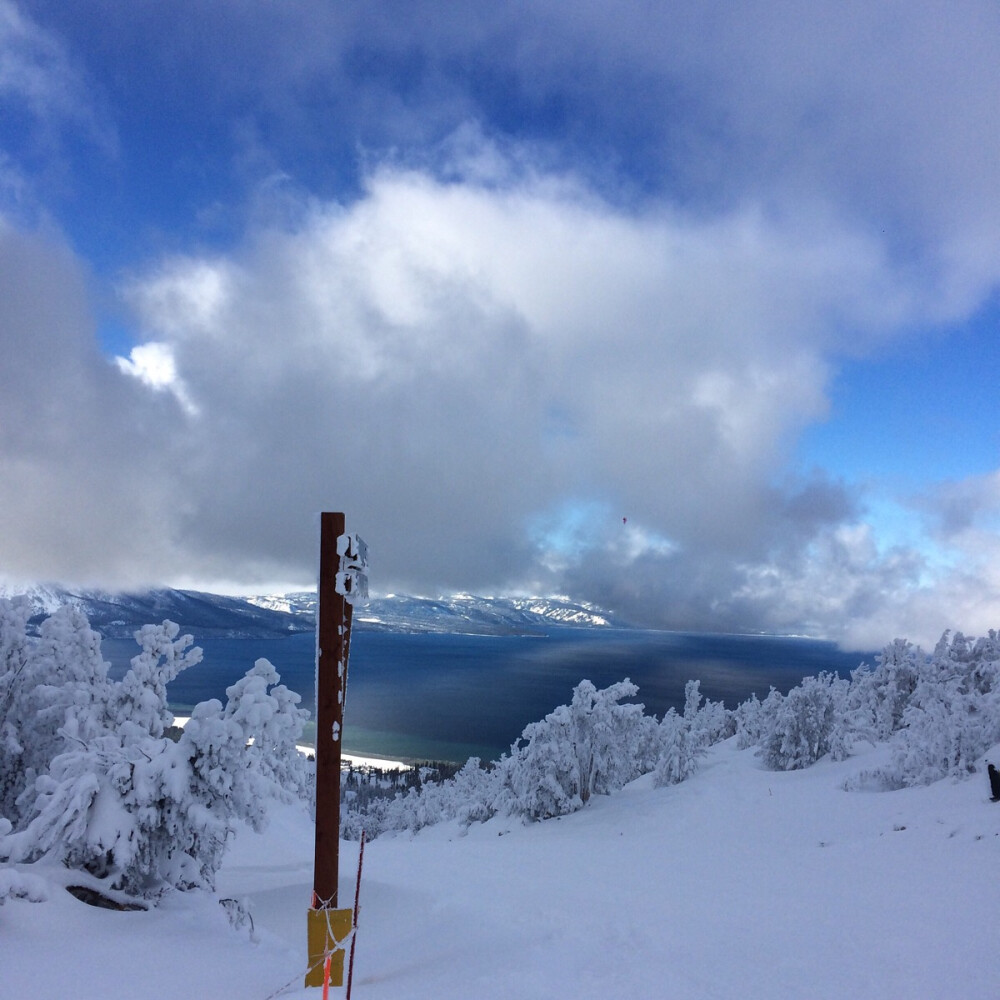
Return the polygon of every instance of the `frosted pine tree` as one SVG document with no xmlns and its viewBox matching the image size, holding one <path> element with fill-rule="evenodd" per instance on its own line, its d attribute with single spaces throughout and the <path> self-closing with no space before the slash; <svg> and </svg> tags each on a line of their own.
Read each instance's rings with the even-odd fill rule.
<svg viewBox="0 0 1000 1000">
<path fill-rule="evenodd" d="M 30 651 L 27 633 L 27 623 L 30 616 L 30 606 L 25 599 L 0 599 L 0 816 L 12 821 L 18 817 L 16 802 L 25 787 L 24 743 L 23 730 L 27 714 L 25 677 Z"/>
<path fill-rule="evenodd" d="M 197 705 L 178 743 L 189 762 L 200 797 L 209 807 L 221 802 L 236 817 L 258 830 L 265 826 L 268 802 L 275 799 L 288 802 L 296 798 L 308 798 L 312 789 L 311 766 L 296 748 L 308 713 L 298 708 L 300 697 L 279 682 L 281 678 L 271 663 L 261 657 L 240 681 L 228 688 L 225 709 L 217 699 Z"/>
<path fill-rule="evenodd" d="M 15 863 L 46 858 L 106 880 L 110 888 L 141 896 L 157 896 L 167 884 L 186 889 L 205 884 L 203 870 L 205 816 L 197 815 L 195 831 L 188 828 L 189 791 L 186 772 L 171 740 L 146 738 L 125 743 L 110 734 L 91 741 L 83 748 L 62 753 L 53 760 L 50 773 L 37 779 L 33 814 L 27 827 L 7 837 L 2 849 Z"/>
<path fill-rule="evenodd" d="M 660 751 L 654 774 L 654 786 L 659 787 L 676 784 L 690 777 L 697 768 L 699 760 L 706 754 L 706 742 L 700 734 L 692 731 L 691 718 L 680 717 L 672 707 L 665 715 L 659 726 L 658 737 L 660 745 Z"/>
<path fill-rule="evenodd" d="M 700 691 L 700 680 L 689 680 L 685 686 L 685 695 L 684 718 L 688 725 L 693 739 L 699 741 L 706 747 L 710 746 L 727 738 L 735 733 L 735 720 L 732 713 L 726 710 L 723 703 L 705 699 L 703 704 L 703 697 Z"/>
<path fill-rule="evenodd" d="M 500 762 L 502 781 L 500 800 L 503 811 L 533 819 L 543 819 L 570 813 L 582 807 L 584 803 L 579 788 L 578 763 L 567 735 L 569 729 L 566 706 L 561 706 L 543 720 L 529 724 L 524 730 L 520 739 L 511 749 L 511 754 Z"/>
<path fill-rule="evenodd" d="M 82 741 L 103 730 L 109 686 L 107 678 L 108 664 L 101 658 L 99 634 L 90 629 L 85 615 L 73 606 L 63 606 L 41 624 L 39 639 L 30 639 L 26 633 L 29 605 L 0 602 L 0 769 L 0 810 L 16 823 L 29 808 L 35 778 L 46 771 L 52 759 L 67 748 L 69 740 Z"/>
<path fill-rule="evenodd" d="M 27 671 L 24 699 L 27 710 L 21 729 L 25 746 L 25 769 L 26 789 L 18 803 L 20 812 L 29 810 L 34 777 L 47 771 L 52 760 L 75 744 L 82 744 L 105 731 L 108 725 L 107 713 L 112 687 L 108 679 L 109 664 L 101 657 L 101 636 L 90 628 L 86 616 L 77 608 L 67 605 L 59 608 L 41 624 L 39 638 L 32 648 Z"/>
<path fill-rule="evenodd" d="M 476 822 L 484 822 L 494 815 L 498 785 L 496 771 L 482 768 L 480 758 L 472 756 L 456 775 L 451 783 L 450 812 L 466 828 Z"/>
<path fill-rule="evenodd" d="M 773 691 L 762 707 L 760 748 L 758 752 L 767 767 L 778 770 L 791 770 L 806 767 L 827 754 L 838 760 L 847 757 L 852 731 L 847 712 L 848 682 L 828 672 L 822 672 L 815 677 L 807 677 L 785 697 Z"/>
<path fill-rule="evenodd" d="M 167 706 L 166 685 L 183 670 L 200 662 L 202 658 L 202 650 L 198 647 L 189 648 L 194 640 L 191 635 L 183 635 L 178 639 L 179 625 L 166 619 L 161 625 L 145 625 L 135 633 L 136 642 L 141 646 L 141 652 L 132 658 L 130 670 L 116 687 L 111 722 L 112 728 L 127 738 L 138 738 L 146 734 L 158 739 L 173 722 L 173 716 Z"/>
<path fill-rule="evenodd" d="M 767 700 L 763 704 L 758 698 L 756 693 L 752 693 L 749 699 L 738 705 L 733 714 L 736 729 L 737 745 L 738 749 L 747 749 L 758 744 L 762 735 L 763 720 L 766 714 L 764 710 Z M 780 694 L 772 687 L 769 696 L 774 695 L 780 698 Z"/>
<path fill-rule="evenodd" d="M 643 749 L 652 742 L 656 722 L 644 715 L 642 705 L 619 703 L 638 692 L 637 686 L 627 679 L 599 691 L 589 680 L 581 681 L 574 690 L 571 703 L 557 708 L 543 720 L 529 725 L 513 748 L 510 758 L 502 763 L 503 779 L 502 799 L 504 807 L 532 818 L 544 818 L 563 814 L 581 808 L 593 794 L 605 794 L 622 786 L 642 772 L 646 755 Z"/>
<path fill-rule="evenodd" d="M 946 776 L 963 777 L 973 773 L 982 754 L 1000 740 L 1000 641 L 992 630 L 986 637 L 974 641 L 957 632 L 953 637 L 945 631 L 932 656 L 921 666 L 919 678 L 903 713 L 902 724 L 891 740 L 892 756 L 888 766 L 872 775 L 888 788 L 930 783 Z"/>
<path fill-rule="evenodd" d="M 312 785 L 312 771 L 303 755 L 297 751 L 308 712 L 299 708 L 301 697 L 280 683 L 280 677 L 275 668 L 267 659 L 260 658 L 241 680 L 227 689 L 227 703 L 224 716 L 239 725 L 244 741 L 244 767 L 261 778 L 266 785 L 270 796 L 288 800 L 309 796 Z"/>
<path fill-rule="evenodd" d="M 47 897 L 47 886 L 43 880 L 33 875 L 20 872 L 14 868 L 4 867 L 0 869 L 0 906 L 9 898 L 18 898 L 36 902 L 44 901 Z M 10 822 L 4 818 L 0 818 L 0 839 L 10 833 L 11 827 Z"/>
<path fill-rule="evenodd" d="M 852 672 L 849 699 L 850 705 L 859 712 L 868 716 L 873 729 L 874 739 L 886 742 L 903 724 L 903 717 L 921 675 L 926 668 L 927 657 L 920 649 L 905 639 L 896 639 L 878 654 L 874 670 L 863 666 Z"/>
<path fill-rule="evenodd" d="M 18 863 L 47 858 L 90 873 L 110 889 L 145 897 L 158 897 L 166 888 L 211 887 L 235 821 L 242 819 L 259 828 L 267 800 L 302 791 L 302 764 L 293 756 L 304 713 L 296 708 L 298 697 L 277 683 L 278 675 L 267 661 L 261 661 L 232 689 L 226 710 L 217 700 L 196 705 L 188 728 L 176 743 L 162 735 L 172 719 L 166 700 L 166 685 L 182 670 L 200 661 L 201 653 L 173 622 L 145 626 L 135 634 L 141 649 L 121 683 L 109 684 L 98 641 L 83 616 L 67 609 L 43 623 L 41 638 L 34 645 L 24 637 L 24 610 L 0 604 L 0 636 L 7 666 L 3 674 L 5 753 L 23 760 L 26 735 L 38 736 L 39 755 L 24 774 L 31 779 L 17 800 L 23 805 L 16 830 L 6 821 L 0 835 L 0 857 Z M 69 679 L 63 687 L 50 681 L 60 674 Z"/>
</svg>

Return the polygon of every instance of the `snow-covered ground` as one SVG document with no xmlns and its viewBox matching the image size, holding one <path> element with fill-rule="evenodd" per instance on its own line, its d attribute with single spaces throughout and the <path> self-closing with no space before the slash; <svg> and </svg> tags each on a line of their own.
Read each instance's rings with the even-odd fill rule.
<svg viewBox="0 0 1000 1000">
<path fill-rule="evenodd" d="M 893 792 L 842 792 L 844 777 L 881 759 L 884 747 L 838 763 L 822 762 L 804 771 L 770 772 L 732 740 L 712 748 L 696 776 L 679 785 L 654 790 L 650 775 L 570 816 L 531 825 L 497 818 L 464 834 L 453 824 L 373 841 L 366 848 L 353 994 L 359 1000 L 538 1000 L 608 998 L 691 1000 L 797 998 L 952 998 L 992 1000 L 1000 995 L 1000 941 L 997 929 L 1000 805 L 990 803 L 986 775 Z M 150 912 L 116 912 L 89 907 L 58 888 L 74 880 L 66 870 L 48 871 L 45 903 L 11 899 L 0 910 L 0 997 L 12 1000 L 132 1000 L 148 995 L 164 1000 L 319 998 L 322 991 L 301 987 L 306 964 L 305 929 L 311 882 L 312 828 L 297 808 L 276 806 L 268 832 L 240 834 L 219 876 L 219 895 L 248 899 L 259 941 L 231 928 L 214 896 L 175 893 Z M 357 844 L 343 845 L 341 904 L 353 901 Z"/>
</svg>

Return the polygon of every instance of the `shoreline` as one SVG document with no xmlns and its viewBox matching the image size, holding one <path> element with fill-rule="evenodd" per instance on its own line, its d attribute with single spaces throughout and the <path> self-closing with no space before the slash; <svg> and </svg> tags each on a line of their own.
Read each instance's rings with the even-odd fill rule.
<svg viewBox="0 0 1000 1000">
<path fill-rule="evenodd" d="M 377 756 L 370 753 L 355 753 L 344 750 L 342 754 L 342 762 L 357 768 L 374 767 L 390 770 L 409 770 L 414 767 L 415 763 Z M 174 716 L 172 725 L 183 729 L 191 716 Z M 297 744 L 298 751 L 305 755 L 315 754 L 315 746 L 304 744 Z"/>
</svg>

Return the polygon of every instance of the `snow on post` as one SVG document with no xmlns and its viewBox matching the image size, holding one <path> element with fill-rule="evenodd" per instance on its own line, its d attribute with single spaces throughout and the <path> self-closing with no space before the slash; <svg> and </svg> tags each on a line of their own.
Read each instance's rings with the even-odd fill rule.
<svg viewBox="0 0 1000 1000">
<path fill-rule="evenodd" d="M 336 575 L 336 590 L 348 604 L 363 603 L 368 597 L 367 558 L 367 545 L 357 534 L 341 534 L 337 539 L 337 552 L 339 559 L 339 569 Z"/>
</svg>

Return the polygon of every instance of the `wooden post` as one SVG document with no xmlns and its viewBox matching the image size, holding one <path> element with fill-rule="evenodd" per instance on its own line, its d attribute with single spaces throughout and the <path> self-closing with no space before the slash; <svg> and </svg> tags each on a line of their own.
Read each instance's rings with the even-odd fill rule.
<svg viewBox="0 0 1000 1000">
<path fill-rule="evenodd" d="M 345 514 L 323 512 L 321 517 L 317 620 L 316 761 L 316 814 L 313 899 L 309 919 L 309 967 L 305 986 L 323 986 L 325 958 L 333 951 L 329 982 L 337 986 L 343 985 L 344 952 L 341 943 L 350 933 L 352 910 L 338 910 L 340 799 L 343 717 L 346 688 L 352 607 L 338 586 L 341 561 L 337 542 L 345 533 Z"/>
<path fill-rule="evenodd" d="M 318 589 L 317 636 L 316 751 L 316 821 L 314 875 L 314 892 L 317 906 L 333 908 L 337 907 L 340 809 L 341 742 L 351 607 L 336 587 L 340 563 L 337 546 L 338 538 L 346 532 L 343 513 L 322 513 L 321 518 L 320 569 Z"/>
</svg>

